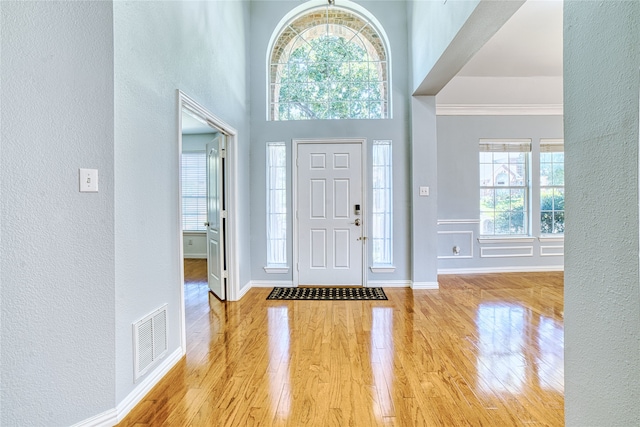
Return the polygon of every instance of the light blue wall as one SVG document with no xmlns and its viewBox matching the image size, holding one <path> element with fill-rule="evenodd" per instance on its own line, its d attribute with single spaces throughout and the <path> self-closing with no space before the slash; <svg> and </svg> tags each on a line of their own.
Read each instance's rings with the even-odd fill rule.
<svg viewBox="0 0 640 427">
<path fill-rule="evenodd" d="M 113 46 L 112 3 L 106 2 L 4 2 L 0 4 L 2 66 L 0 74 L 1 99 L 0 218 L 0 273 L 2 314 L 0 363 L 2 412 L 0 426 L 57 426 L 70 425 L 115 407 L 115 328 L 113 91 Z M 79 193 L 79 168 L 99 169 L 99 193 Z"/>
<path fill-rule="evenodd" d="M 392 2 L 363 1 L 358 3 L 377 18 L 388 35 L 391 48 L 393 75 L 392 91 L 393 101 L 393 118 L 384 120 L 343 120 L 266 122 L 266 62 L 268 41 L 281 19 L 300 2 L 292 1 L 260 1 L 251 3 L 251 58 L 252 66 L 250 71 L 251 87 L 251 190 L 252 280 L 292 280 L 292 272 L 285 274 L 266 274 L 263 269 L 266 264 L 266 197 L 265 172 L 266 142 L 286 141 L 290 165 L 291 141 L 295 138 L 317 138 L 362 137 L 367 138 L 369 157 L 371 153 L 371 143 L 374 139 L 393 140 L 394 193 L 394 256 L 396 271 L 392 274 L 369 274 L 368 280 L 410 280 L 410 204 L 409 193 L 410 173 L 408 119 L 408 62 L 406 18 L 404 2 Z M 289 238 L 288 255 L 290 263 L 292 258 L 292 239 Z M 290 218 L 287 232 L 292 236 L 292 219 Z M 289 188 L 291 188 L 291 171 L 289 170 Z M 288 212 L 292 212 L 290 199 Z"/>
<path fill-rule="evenodd" d="M 408 13 L 411 49 L 411 59 L 412 63 L 410 89 L 412 93 L 418 88 L 428 74 L 436 64 L 481 1 L 479 0 L 432 1 L 415 0 L 408 2 Z"/>
<path fill-rule="evenodd" d="M 447 166 L 438 168 L 438 219 L 442 222 L 438 227 L 439 269 L 517 269 L 557 269 L 563 266 L 563 256 L 549 256 L 550 253 L 562 253 L 562 242 L 539 242 L 539 221 L 534 216 L 539 210 L 539 194 L 537 185 L 531 185 L 532 236 L 537 237 L 531 242 L 482 244 L 477 241 L 481 225 L 460 220 L 479 220 L 479 156 L 478 145 L 481 138 L 507 139 L 512 138 L 528 138 L 532 140 L 531 167 L 530 175 L 532 182 L 539 182 L 539 143 L 541 138 L 563 139 L 563 116 L 439 116 L 437 120 L 438 144 L 438 164 Z M 452 246 L 459 246 L 461 251 L 458 258 L 442 258 L 453 256 Z M 502 250 L 501 247 L 517 247 L 513 250 Z M 482 257 L 481 248 L 488 257 Z M 472 258 L 462 258 L 471 254 Z M 497 253 L 504 256 L 494 257 Z"/>
<path fill-rule="evenodd" d="M 565 410 L 567 426 L 640 426 L 640 307 L 638 186 L 640 61 L 640 1 L 601 2 L 564 1 L 564 91 L 567 212 L 565 275 Z"/>
<path fill-rule="evenodd" d="M 116 278 L 116 401 L 121 402 L 134 388 L 133 373 L 131 323 L 168 302 L 169 354 L 179 349 L 179 327 L 180 277 L 178 191 L 178 118 L 176 89 L 180 89 L 237 130 L 240 178 L 239 187 L 239 222 L 249 223 L 248 176 L 248 144 L 249 138 L 247 81 L 244 72 L 248 67 L 248 3 L 232 1 L 201 2 L 114 2 L 115 75 L 115 165 L 116 204 L 115 217 Z M 249 282 L 248 230 L 240 229 L 240 282 Z"/>
</svg>

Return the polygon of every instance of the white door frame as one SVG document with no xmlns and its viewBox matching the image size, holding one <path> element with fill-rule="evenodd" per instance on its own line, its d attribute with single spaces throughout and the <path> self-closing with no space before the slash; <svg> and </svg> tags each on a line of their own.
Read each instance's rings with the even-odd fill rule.
<svg viewBox="0 0 640 427">
<path fill-rule="evenodd" d="M 182 162 L 182 116 L 184 109 L 213 128 L 226 136 L 226 177 L 225 184 L 227 215 L 227 225 L 225 245 L 228 277 L 227 286 L 227 301 L 237 301 L 240 295 L 239 276 L 239 254 L 238 250 L 239 222 L 236 217 L 238 200 L 237 183 L 238 166 L 237 141 L 237 131 L 180 90 L 177 90 L 178 106 L 177 110 L 178 118 L 178 218 L 177 230 L 179 238 L 180 282 L 180 305 L 179 309 L 181 322 L 180 339 L 182 350 L 186 353 L 186 333 L 184 283 L 184 251 L 182 241 L 182 172 L 181 168 Z"/>
<path fill-rule="evenodd" d="M 298 146 L 301 144 L 359 144 L 361 148 L 361 178 L 362 204 L 361 208 L 362 214 L 362 235 L 366 238 L 368 227 L 368 217 L 367 190 L 368 185 L 367 176 L 367 149 L 366 138 L 325 138 L 321 139 L 292 139 L 292 197 L 293 223 L 293 287 L 299 286 L 299 271 L 298 267 L 299 255 L 299 227 L 297 191 L 298 189 Z M 362 262 L 362 286 L 367 287 L 367 272 L 366 265 L 368 244 L 366 239 L 363 239 Z"/>
</svg>

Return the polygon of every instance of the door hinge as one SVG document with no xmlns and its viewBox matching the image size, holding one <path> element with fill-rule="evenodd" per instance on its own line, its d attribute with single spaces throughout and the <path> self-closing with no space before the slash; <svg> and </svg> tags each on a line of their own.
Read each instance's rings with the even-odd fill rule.
<svg viewBox="0 0 640 427">
<path fill-rule="evenodd" d="M 296 270 L 299 271 L 299 263 L 296 263 Z"/>
<path fill-rule="evenodd" d="M 220 150 L 220 157 L 222 158 L 226 158 L 226 148 L 225 150 L 224 148 Z"/>
<path fill-rule="evenodd" d="M 227 211 L 225 210 L 223 211 L 221 211 L 221 218 L 226 219 L 227 217 Z"/>
</svg>

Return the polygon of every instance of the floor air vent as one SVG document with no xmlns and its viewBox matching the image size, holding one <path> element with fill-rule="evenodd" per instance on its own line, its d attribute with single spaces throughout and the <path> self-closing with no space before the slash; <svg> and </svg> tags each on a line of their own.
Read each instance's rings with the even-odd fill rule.
<svg viewBox="0 0 640 427">
<path fill-rule="evenodd" d="M 166 304 L 133 324 L 134 369 L 134 381 L 144 375 L 155 362 L 165 356 L 168 348 L 167 331 L 167 306 Z"/>
</svg>

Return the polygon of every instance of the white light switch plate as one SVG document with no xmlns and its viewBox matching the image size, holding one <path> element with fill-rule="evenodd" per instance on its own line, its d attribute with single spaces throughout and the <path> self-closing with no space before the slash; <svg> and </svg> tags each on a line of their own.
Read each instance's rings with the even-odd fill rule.
<svg viewBox="0 0 640 427">
<path fill-rule="evenodd" d="M 85 169 L 81 168 L 79 171 L 79 192 L 98 192 L 98 169 Z"/>
<path fill-rule="evenodd" d="M 420 186 L 419 189 L 419 195 L 422 196 L 429 196 L 429 187 L 427 186 Z"/>
</svg>

